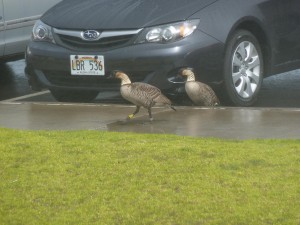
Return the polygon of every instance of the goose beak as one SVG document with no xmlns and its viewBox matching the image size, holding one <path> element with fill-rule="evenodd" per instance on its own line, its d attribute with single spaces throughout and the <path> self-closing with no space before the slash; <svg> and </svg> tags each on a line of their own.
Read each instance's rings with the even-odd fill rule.
<svg viewBox="0 0 300 225">
<path fill-rule="evenodd" d="M 179 69 L 176 77 L 178 80 L 178 78 L 182 79 L 183 75 L 182 77 L 182 74 L 185 69 L 186 68 L 182 68 L 180 69 Z"/>
<path fill-rule="evenodd" d="M 116 77 L 116 73 L 121 71 L 117 70 L 114 70 L 112 71 L 111 71 L 107 77 L 109 79 L 117 78 Z"/>
<path fill-rule="evenodd" d="M 178 76 L 182 76 L 183 71 L 187 68 L 181 68 L 178 72 Z"/>
</svg>

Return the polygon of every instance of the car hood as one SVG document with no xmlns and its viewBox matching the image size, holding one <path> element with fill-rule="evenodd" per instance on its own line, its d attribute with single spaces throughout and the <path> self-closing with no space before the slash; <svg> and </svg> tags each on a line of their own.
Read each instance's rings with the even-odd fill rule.
<svg viewBox="0 0 300 225">
<path fill-rule="evenodd" d="M 210 4 L 211 4 L 217 0 L 83 0 L 63 0 L 44 14 L 41 19 L 45 23 L 56 28 L 67 29 L 132 29 L 139 28 L 161 24 L 178 21 L 185 20 L 198 11 Z"/>
</svg>

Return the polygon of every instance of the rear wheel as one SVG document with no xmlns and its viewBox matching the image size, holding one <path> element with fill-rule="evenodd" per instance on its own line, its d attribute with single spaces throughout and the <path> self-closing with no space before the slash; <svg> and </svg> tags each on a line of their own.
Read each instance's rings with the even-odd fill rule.
<svg viewBox="0 0 300 225">
<path fill-rule="evenodd" d="M 53 89 L 49 91 L 51 92 L 51 93 L 57 101 L 66 102 L 89 102 L 95 99 L 98 94 L 98 92 L 94 91 L 81 91 L 65 90 L 61 90 Z"/>
<path fill-rule="evenodd" d="M 256 100 L 261 87 L 263 77 L 264 65 L 262 52 L 259 43 L 256 38 L 253 34 L 245 30 L 239 30 L 234 33 L 228 43 L 226 50 L 224 70 L 224 83 L 225 89 L 229 103 L 239 106 L 248 106 L 253 105 Z"/>
</svg>

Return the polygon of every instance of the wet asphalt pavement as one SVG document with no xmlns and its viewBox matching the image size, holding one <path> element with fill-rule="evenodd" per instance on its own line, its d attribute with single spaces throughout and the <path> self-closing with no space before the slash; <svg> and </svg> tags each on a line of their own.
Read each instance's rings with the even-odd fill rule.
<svg viewBox="0 0 300 225">
<path fill-rule="evenodd" d="M 130 121 L 123 119 L 130 113 L 134 112 L 134 107 L 120 98 L 119 93 L 107 92 L 99 94 L 96 100 L 92 103 L 73 104 L 56 102 L 48 91 L 38 92 L 31 91 L 24 74 L 24 60 L 11 62 L 0 66 L 0 127 L 35 130 L 73 130 L 84 129 L 150 133 L 168 133 L 199 137 L 214 137 L 232 139 L 282 138 L 300 139 L 300 70 L 293 71 L 285 74 L 281 74 L 265 79 L 259 99 L 255 106 L 247 108 L 229 107 L 210 108 L 186 106 L 180 102 L 176 104 L 177 112 L 158 107 L 154 109 L 154 122 L 149 122 L 146 110 L 142 110 L 136 118 Z"/>
<path fill-rule="evenodd" d="M 28 83 L 27 85 L 27 80 L 24 73 L 24 68 L 25 64 L 24 60 L 19 60 L 19 61 L 4 63 L 0 64 L 0 100 L 3 100 L 20 96 L 25 95 L 30 93 L 34 93 L 30 89 Z"/>
</svg>

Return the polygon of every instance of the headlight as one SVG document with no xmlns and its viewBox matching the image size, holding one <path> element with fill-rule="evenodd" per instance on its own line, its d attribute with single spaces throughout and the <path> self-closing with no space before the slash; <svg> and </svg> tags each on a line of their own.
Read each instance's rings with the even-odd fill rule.
<svg viewBox="0 0 300 225">
<path fill-rule="evenodd" d="M 55 42 L 53 38 L 51 27 L 45 24 L 40 20 L 38 20 L 35 24 L 33 28 L 32 34 L 33 40 L 38 41 L 46 41 L 50 42 L 55 43 Z"/>
<path fill-rule="evenodd" d="M 168 43 L 180 40 L 192 34 L 193 32 L 197 27 L 199 23 L 198 19 L 194 20 L 192 20 L 181 22 L 163 25 L 154 27 L 146 28 L 142 31 L 135 42 L 136 43 Z"/>
</svg>

